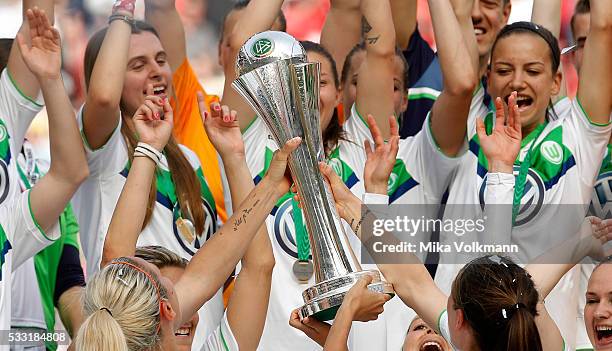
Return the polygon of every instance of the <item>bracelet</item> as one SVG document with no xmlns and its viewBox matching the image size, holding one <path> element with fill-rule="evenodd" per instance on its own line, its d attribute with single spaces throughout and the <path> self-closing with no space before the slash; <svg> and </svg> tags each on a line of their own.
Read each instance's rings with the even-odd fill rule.
<svg viewBox="0 0 612 351">
<path fill-rule="evenodd" d="M 137 147 L 143 148 L 149 151 L 154 154 L 161 160 L 162 156 L 162 152 L 158 150 L 152 146 L 144 142 L 138 142 Z"/>
<path fill-rule="evenodd" d="M 132 17 L 125 15 L 118 14 L 114 14 L 109 17 L 108 22 L 109 26 L 113 21 L 117 20 L 121 20 L 125 22 L 131 26 L 133 26 L 134 22 L 134 20 Z"/>
<path fill-rule="evenodd" d="M 134 153 L 134 157 L 146 157 L 152 160 L 156 165 L 157 166 L 160 164 L 162 156 L 161 152 L 160 152 L 151 146 L 145 143 L 141 142 L 139 142 L 135 149 Z"/>
</svg>

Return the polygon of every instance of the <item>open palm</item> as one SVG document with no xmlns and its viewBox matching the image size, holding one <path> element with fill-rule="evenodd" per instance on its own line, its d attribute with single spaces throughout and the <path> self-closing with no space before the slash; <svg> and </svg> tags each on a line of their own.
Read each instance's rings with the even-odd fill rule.
<svg viewBox="0 0 612 351">
<path fill-rule="evenodd" d="M 198 104 L 206 132 L 212 144 L 222 157 L 233 155 L 234 156 L 245 156 L 245 151 L 244 144 L 238 121 L 236 117 L 236 111 L 231 110 L 226 106 L 221 106 L 217 103 L 211 104 L 210 113 L 207 111 L 202 93 L 198 92 Z"/>
<path fill-rule="evenodd" d="M 496 110 L 495 124 L 491 134 L 487 135 L 484 123 L 482 119 L 477 119 L 476 130 L 480 141 L 480 145 L 489 163 L 489 171 L 493 165 L 503 165 L 511 168 L 515 161 L 520 150 L 521 141 L 522 137 L 520 115 L 516 101 L 517 92 L 513 92 L 508 100 L 508 115 L 506 119 L 505 116 L 502 99 L 498 97 L 495 102 Z"/>
<path fill-rule="evenodd" d="M 388 143 L 384 142 L 382 135 L 373 116 L 368 114 L 368 122 L 375 145 L 375 149 L 373 151 L 368 140 L 364 140 L 364 146 L 367 158 L 364 168 L 364 178 L 366 192 L 387 195 L 387 186 L 390 175 L 394 167 L 399 146 L 399 131 L 397 123 L 393 115 L 389 117 L 391 137 Z"/>
<path fill-rule="evenodd" d="M 21 33 L 17 35 L 17 39 L 20 51 L 24 61 L 27 66 L 33 74 L 40 78 L 56 78 L 60 76 L 61 62 L 61 51 L 60 36 L 58 30 L 52 27 L 44 11 L 36 8 L 26 10 L 26 16 L 29 26 L 30 45 Z"/>
</svg>

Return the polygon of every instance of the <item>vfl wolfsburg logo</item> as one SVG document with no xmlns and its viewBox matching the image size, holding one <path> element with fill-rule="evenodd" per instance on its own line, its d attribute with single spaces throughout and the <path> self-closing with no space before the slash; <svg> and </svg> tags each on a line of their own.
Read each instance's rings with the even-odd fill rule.
<svg viewBox="0 0 612 351">
<path fill-rule="evenodd" d="M 5 126 L 4 125 L 0 125 L 0 142 L 4 141 L 7 138 L 8 134 Z"/>
<path fill-rule="evenodd" d="M 5 160 L 0 159 L 0 204 L 4 202 L 6 199 L 8 195 L 10 186 L 9 173 L 7 165 L 4 161 Z M 1 129 L 4 130 L 3 126 Z"/>
<path fill-rule="evenodd" d="M 262 58 L 267 56 L 271 54 L 273 50 L 274 46 L 273 42 L 271 40 L 264 38 L 257 40 L 252 46 L 251 51 L 253 55 L 257 58 Z"/>
<path fill-rule="evenodd" d="M 612 172 L 607 172 L 598 176 L 595 185 L 589 212 L 594 215 L 600 218 L 612 218 Z"/>
<path fill-rule="evenodd" d="M 388 181 L 388 187 L 387 192 L 390 193 L 394 190 L 398 179 L 398 175 L 395 173 L 391 173 L 389 178 Z"/>
<path fill-rule="evenodd" d="M 328 164 L 341 179 L 343 179 L 343 168 L 340 160 L 336 158 L 335 158 L 328 160 Z"/>
<path fill-rule="evenodd" d="M 540 151 L 543 156 L 549 161 L 554 164 L 557 165 L 561 164 L 563 160 L 563 151 L 561 147 L 557 142 L 548 140 L 542 143 L 540 147 Z"/>
<path fill-rule="evenodd" d="M 292 214 L 293 212 L 292 199 L 288 198 L 279 206 L 274 218 L 274 224 L 273 231 L 275 240 L 278 245 L 285 253 L 294 258 L 297 259 L 298 255 L 296 242 L 295 227 Z"/>
<path fill-rule="evenodd" d="M 541 210 L 543 206 L 545 191 L 544 183 L 540 176 L 534 170 L 529 169 L 526 179 L 520 208 L 516 219 L 515 226 L 520 226 L 526 224 L 536 217 Z M 486 181 L 483 181 L 479 191 L 479 201 L 482 209 L 484 209 L 485 204 L 484 197 L 485 199 Z M 514 164 L 513 171 L 514 176 L 517 177 L 521 167 Z"/>
</svg>

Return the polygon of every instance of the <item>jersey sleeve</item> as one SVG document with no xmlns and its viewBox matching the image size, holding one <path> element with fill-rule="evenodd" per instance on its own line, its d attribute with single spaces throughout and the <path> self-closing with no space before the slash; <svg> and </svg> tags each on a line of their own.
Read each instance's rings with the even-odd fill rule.
<svg viewBox="0 0 612 351">
<path fill-rule="evenodd" d="M 430 114 L 425 120 L 425 127 L 412 139 L 405 139 L 401 141 L 399 146 L 398 157 L 408 161 L 407 164 L 414 164 L 414 167 L 409 168 L 415 172 L 414 177 L 419 183 L 423 184 L 427 203 L 440 203 L 442 197 L 450 181 L 452 175 L 456 168 L 459 164 L 466 149 L 466 144 L 464 144 L 463 149 L 456 157 L 451 157 L 447 156 L 442 152 L 434 139 L 431 129 Z"/>
<path fill-rule="evenodd" d="M 229 324 L 227 317 L 227 313 L 224 313 L 223 317 L 220 324 L 214 332 L 210 334 L 201 350 L 202 351 L 239 351 L 238 344 Z"/>
<path fill-rule="evenodd" d="M 437 329 L 440 333 L 440 335 L 450 344 L 448 345 L 452 345 L 450 332 L 448 318 L 448 314 L 447 309 L 443 310 L 438 318 L 438 322 Z"/>
<path fill-rule="evenodd" d="M 512 226 L 512 208 L 514 191 L 515 179 L 514 175 L 509 173 L 487 173 L 486 178 L 485 204 L 484 215 L 486 222 L 486 230 L 478 233 L 483 236 L 477 238 L 479 242 L 485 244 L 510 244 L 511 240 Z"/>
<path fill-rule="evenodd" d="M 127 160 L 127 149 L 121 133 L 122 116 L 120 116 L 117 124 L 108 141 L 102 146 L 96 149 L 92 149 L 87 141 L 84 131 L 83 116 L 84 105 L 79 111 L 77 116 L 78 124 L 82 137 L 91 178 L 95 178 L 107 176 L 118 172 L 124 167 Z"/>
<path fill-rule="evenodd" d="M 16 269 L 21 264 L 44 248 L 56 241 L 60 237 L 59 225 L 55 225 L 48 232 L 44 232 L 34 217 L 30 204 L 30 191 L 28 190 L 10 201 L 3 204 L 0 208 L 0 225 L 4 235 L 10 246 L 4 250 L 11 249 L 13 253 L 12 270 Z"/>
<path fill-rule="evenodd" d="M 247 164 L 256 185 L 263 177 L 267 169 L 267 165 L 271 160 L 274 151 L 278 148 L 262 118 L 256 117 L 243 133 L 243 138 Z"/>
<path fill-rule="evenodd" d="M 563 122 L 570 124 L 576 141 L 575 160 L 579 168 L 581 180 L 587 184 L 592 184 L 598 172 L 608 144 L 612 127 L 611 123 L 603 124 L 593 123 L 584 110 L 577 97 L 572 102 L 571 111 L 573 115 L 565 117 Z"/>
<path fill-rule="evenodd" d="M 8 69 L 4 69 L 1 74 L 0 79 L 0 117 L 5 125 L 13 147 L 13 152 L 17 153 L 21 148 L 26 133 L 33 119 L 43 109 L 43 102 L 31 98 L 24 95 L 14 82 L 10 76 Z"/>
</svg>

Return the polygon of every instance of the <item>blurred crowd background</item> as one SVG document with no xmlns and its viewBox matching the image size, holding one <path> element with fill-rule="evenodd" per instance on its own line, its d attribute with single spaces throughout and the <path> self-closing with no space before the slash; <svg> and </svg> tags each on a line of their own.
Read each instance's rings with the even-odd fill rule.
<svg viewBox="0 0 612 351">
<path fill-rule="evenodd" d="M 189 59 L 208 94 L 222 95 L 224 77 L 217 58 L 219 34 L 221 23 L 233 0 L 176 0 L 176 5 L 185 26 Z M 114 0 L 57 0 L 56 24 L 62 34 L 64 74 L 65 84 L 76 110 L 80 107 L 84 98 L 83 65 L 82 59 L 88 39 L 93 33 L 105 25 Z M 329 0 L 285 0 L 284 11 L 287 18 L 288 32 L 299 40 L 318 41 L 329 6 Z M 21 23 L 21 0 L 0 0 L 0 38 L 13 38 Z M 41 156 L 48 157 L 48 147 L 46 118 L 43 111 L 33 124 L 28 136 Z M 560 41 L 562 48 L 572 43 L 570 20 L 576 0 L 564 0 L 562 12 L 562 31 Z M 435 46 L 426 0 L 418 0 L 418 23 L 422 34 L 431 45 Z M 530 19 L 533 0 L 512 0 L 512 11 L 510 22 Z M 577 82 L 575 69 L 564 57 L 563 62 L 564 74 L 568 82 L 568 95 L 574 96 Z M 143 17 L 144 9 L 143 0 L 137 0 L 137 17 Z"/>
</svg>

